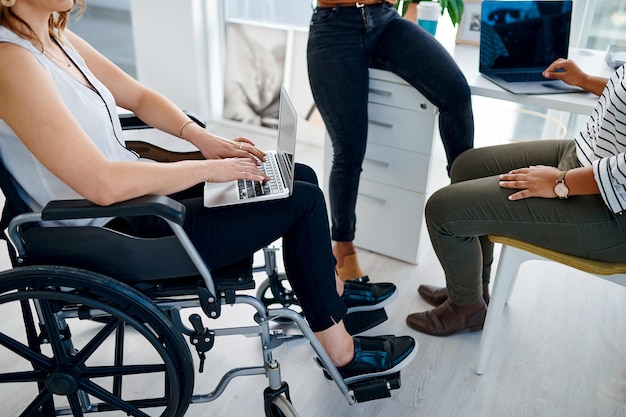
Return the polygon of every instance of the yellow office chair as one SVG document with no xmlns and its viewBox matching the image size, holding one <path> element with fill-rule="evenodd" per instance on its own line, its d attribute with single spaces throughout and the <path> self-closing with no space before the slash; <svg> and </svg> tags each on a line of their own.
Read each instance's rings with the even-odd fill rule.
<svg viewBox="0 0 626 417">
<path fill-rule="evenodd" d="M 565 254 L 504 236 L 490 235 L 489 238 L 492 242 L 502 244 L 501 252 L 485 323 L 482 334 L 478 357 L 475 368 L 475 372 L 480 375 L 485 373 L 495 338 L 499 328 L 504 306 L 508 303 L 521 264 L 530 260 L 549 260 L 592 274 L 600 278 L 626 287 L 626 263 L 613 263 L 590 260 Z"/>
</svg>

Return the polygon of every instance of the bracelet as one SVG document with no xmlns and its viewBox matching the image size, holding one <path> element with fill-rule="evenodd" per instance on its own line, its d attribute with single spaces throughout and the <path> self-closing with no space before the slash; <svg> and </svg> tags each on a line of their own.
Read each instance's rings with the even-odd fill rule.
<svg viewBox="0 0 626 417">
<path fill-rule="evenodd" d="M 179 134 L 178 136 L 182 138 L 183 137 L 182 134 L 185 127 L 189 124 L 193 123 L 195 122 L 191 120 L 187 120 L 189 121 L 184 122 L 181 126 L 179 130 Z"/>
</svg>

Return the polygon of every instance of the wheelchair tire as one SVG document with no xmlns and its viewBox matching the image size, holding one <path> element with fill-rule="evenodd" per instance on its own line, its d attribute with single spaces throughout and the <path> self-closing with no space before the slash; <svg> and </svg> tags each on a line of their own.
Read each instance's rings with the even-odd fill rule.
<svg viewBox="0 0 626 417">
<path fill-rule="evenodd" d="M 301 313 L 300 305 L 289 283 L 287 276 L 284 274 L 277 274 L 277 276 L 268 278 L 261 283 L 257 291 L 257 298 L 262 301 L 267 308 L 291 308 Z"/>
<path fill-rule="evenodd" d="M 0 370 L 0 390 L 15 401 L 3 402 L 4 411 L 15 416 L 42 416 L 71 415 L 79 417 L 96 412 L 121 411 L 124 415 L 145 416 L 157 413 L 162 417 L 181 417 L 190 403 L 193 389 L 193 361 L 187 344 L 168 318 L 151 300 L 123 283 L 93 272 L 58 266 L 21 267 L 0 273 L 0 316 L 13 318 L 21 310 L 23 322 L 0 320 L 0 359 L 9 361 Z"/>
<path fill-rule="evenodd" d="M 273 399 L 272 406 L 272 415 L 269 417 L 298 417 L 298 414 L 292 404 L 285 396 L 281 394 Z"/>
</svg>

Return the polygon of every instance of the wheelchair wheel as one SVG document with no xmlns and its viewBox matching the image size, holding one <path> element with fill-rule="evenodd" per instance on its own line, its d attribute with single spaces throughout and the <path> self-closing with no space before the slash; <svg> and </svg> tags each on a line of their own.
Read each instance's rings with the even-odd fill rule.
<svg viewBox="0 0 626 417">
<path fill-rule="evenodd" d="M 22 268 L 0 273 L 0 315 L 5 318 L 0 323 L 0 389 L 9 401 L 3 401 L 4 411 L 13 416 L 43 416 L 70 415 L 81 417 L 88 413 L 115 411 L 131 416 L 147 416 L 178 417 L 183 415 L 190 403 L 193 387 L 193 362 L 187 344 L 164 313 L 149 299 L 126 285 L 104 276 L 87 271 L 64 267 L 39 266 Z M 20 310 L 24 321 L 19 322 Z"/>
<path fill-rule="evenodd" d="M 298 417 L 297 413 L 291 402 L 283 395 L 279 395 L 273 399 L 272 406 L 272 417 Z"/>
<path fill-rule="evenodd" d="M 285 274 L 275 274 L 263 281 L 259 286 L 257 293 L 257 298 L 262 301 L 265 306 L 269 308 L 291 308 L 301 313 L 301 311 L 299 303 L 295 295 Z"/>
</svg>

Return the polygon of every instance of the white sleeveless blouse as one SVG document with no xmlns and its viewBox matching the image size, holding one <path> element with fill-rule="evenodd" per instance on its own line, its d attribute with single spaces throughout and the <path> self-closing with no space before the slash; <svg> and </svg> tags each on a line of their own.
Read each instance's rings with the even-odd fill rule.
<svg viewBox="0 0 626 417">
<path fill-rule="evenodd" d="M 0 26 L 0 42 L 9 42 L 20 46 L 31 52 L 56 83 L 61 96 L 69 110 L 87 134 L 109 160 L 126 161 L 138 160 L 138 156 L 124 147 L 121 127 L 114 98 L 108 89 L 93 75 L 80 55 L 65 43 L 62 47 L 92 85 L 96 92 L 73 78 L 41 52 L 29 41 L 21 38 L 7 28 Z M 0 156 L 3 162 L 18 184 L 24 200 L 33 210 L 39 210 L 51 200 L 64 199 L 75 199 L 83 198 L 45 168 L 28 150 L 17 136 L 1 118 L 0 121 Z M 93 221 L 71 221 L 73 225 L 82 224 L 103 225 L 108 219 L 101 219 Z"/>
</svg>

